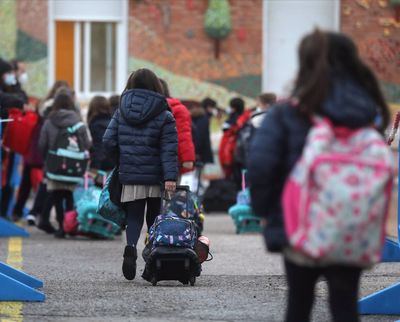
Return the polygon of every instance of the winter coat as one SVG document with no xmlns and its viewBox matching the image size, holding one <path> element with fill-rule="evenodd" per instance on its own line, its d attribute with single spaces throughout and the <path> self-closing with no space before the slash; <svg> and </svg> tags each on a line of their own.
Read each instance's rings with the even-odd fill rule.
<svg viewBox="0 0 400 322">
<path fill-rule="evenodd" d="M 196 155 L 198 160 L 204 163 L 213 163 L 214 161 L 213 153 L 212 151 L 210 138 L 209 119 L 203 107 L 199 106 L 191 109 L 192 120 L 194 127 L 195 138 L 194 139 Z"/>
<path fill-rule="evenodd" d="M 115 113 L 103 137 L 103 144 L 108 154 L 119 154 L 119 178 L 121 183 L 125 185 L 156 185 L 166 181 L 176 181 L 178 174 L 178 160 L 177 156 L 178 144 L 177 132 L 173 115 L 169 110 L 168 104 L 164 96 L 151 91 L 140 89 L 126 90 L 122 95 L 119 108 Z"/>
<path fill-rule="evenodd" d="M 81 121 L 80 116 L 73 110 L 68 110 L 62 109 L 58 111 L 50 114 L 48 118 L 44 123 L 40 133 L 39 144 L 39 149 L 45 159 L 49 150 L 54 146 L 59 132 L 61 129 L 69 127 L 75 125 Z M 81 144 L 83 149 L 88 150 L 90 147 L 90 143 L 86 127 L 83 126 L 77 130 L 77 135 Z"/>
<path fill-rule="evenodd" d="M 307 135 L 311 125 L 309 118 L 305 117 L 298 109 L 289 103 L 283 103 L 273 107 L 265 117 L 260 127 L 256 132 L 253 140 L 250 145 L 248 177 L 250 183 L 251 199 L 253 210 L 258 215 L 267 219 L 267 225 L 264 233 L 268 248 L 272 251 L 281 251 L 283 247 L 287 245 L 287 241 L 284 229 L 281 204 L 281 197 L 285 182 L 295 164 L 301 156 Z M 335 125 L 351 128 L 360 128 L 373 123 L 377 113 L 377 107 L 370 97 L 360 86 L 349 80 L 342 80 L 334 83 L 334 87 L 322 107 L 322 116 L 328 117 Z"/>
<path fill-rule="evenodd" d="M 108 114 L 99 114 L 92 119 L 88 125 L 92 139 L 91 158 L 91 167 L 98 170 L 109 171 L 115 167 L 115 159 L 108 157 L 102 142 L 104 134 L 111 120 L 112 116 Z"/>
<path fill-rule="evenodd" d="M 25 164 L 30 166 L 39 168 L 43 166 L 43 162 L 44 163 L 42 154 L 39 149 L 39 143 L 41 130 L 44 123 L 44 120 L 39 115 L 39 119 L 33 131 L 31 138 L 31 143 L 30 141 L 28 152 L 26 156 L 24 156 L 24 162 Z"/>
<path fill-rule="evenodd" d="M 172 98 L 168 98 L 167 100 L 176 122 L 177 133 L 178 137 L 178 159 L 181 166 L 185 162 L 194 162 L 196 158 L 195 157 L 195 149 L 192 136 L 192 122 L 191 118 L 190 113 L 186 107 L 177 99 Z M 182 174 L 183 173 L 191 170 L 181 168 L 180 170 Z"/>
</svg>

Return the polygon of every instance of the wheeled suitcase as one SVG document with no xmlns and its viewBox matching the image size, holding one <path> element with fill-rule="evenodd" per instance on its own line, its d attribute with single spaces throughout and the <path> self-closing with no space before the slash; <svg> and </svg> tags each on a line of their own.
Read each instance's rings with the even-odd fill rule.
<svg viewBox="0 0 400 322">
<path fill-rule="evenodd" d="M 194 285 L 197 277 L 201 274 L 201 265 L 198 256 L 195 251 L 195 246 L 199 232 L 199 228 L 196 223 L 198 214 L 195 210 L 194 203 L 190 196 L 191 192 L 188 186 L 177 186 L 175 196 L 168 200 L 164 207 L 165 198 L 163 198 L 162 213 L 156 220 L 150 230 L 150 239 L 143 253 L 146 264 L 142 277 L 146 280 L 150 282 L 155 286 L 158 281 L 167 280 L 176 280 L 185 285 L 187 284 Z"/>
<path fill-rule="evenodd" d="M 189 248 L 184 248 L 163 246 L 159 246 L 152 250 L 147 259 L 146 266 L 142 276 L 146 280 L 152 283 L 153 287 L 157 285 L 158 281 L 167 280 L 176 280 L 185 285 L 189 284 L 194 287 L 196 281 L 196 277 L 200 276 L 201 272 L 201 265 L 198 257 L 195 251 Z"/>
<path fill-rule="evenodd" d="M 246 180 L 245 176 L 246 174 L 246 170 L 242 170 L 242 190 L 238 193 L 237 198 L 236 204 L 229 208 L 228 212 L 232 218 L 234 222 L 236 229 L 237 234 L 248 232 L 262 232 L 261 222 L 261 218 L 255 215 L 252 210 L 250 198 L 250 193 L 248 188 L 246 188 Z"/>
</svg>

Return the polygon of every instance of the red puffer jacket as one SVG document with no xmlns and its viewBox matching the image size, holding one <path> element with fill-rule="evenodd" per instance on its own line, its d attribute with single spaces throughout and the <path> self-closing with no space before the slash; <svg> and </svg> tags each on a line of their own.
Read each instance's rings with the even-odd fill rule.
<svg viewBox="0 0 400 322">
<path fill-rule="evenodd" d="M 186 107 L 177 99 L 172 98 L 168 98 L 167 100 L 176 121 L 177 130 L 178 138 L 178 157 L 180 166 L 185 162 L 195 162 L 195 150 L 192 135 L 192 122 L 190 113 Z M 181 167 L 180 168 L 180 174 L 191 171 L 193 169 L 185 169 Z"/>
</svg>

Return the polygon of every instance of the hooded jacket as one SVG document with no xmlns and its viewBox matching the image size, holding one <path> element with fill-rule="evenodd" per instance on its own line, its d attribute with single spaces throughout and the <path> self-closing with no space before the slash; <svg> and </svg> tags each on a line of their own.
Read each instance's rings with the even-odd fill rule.
<svg viewBox="0 0 400 322">
<path fill-rule="evenodd" d="M 125 185 L 155 185 L 165 181 L 176 181 L 178 174 L 178 162 L 177 153 L 178 145 L 177 132 L 174 118 L 170 111 L 165 97 L 157 93 L 142 89 L 126 90 L 122 95 L 119 108 L 115 113 L 103 137 L 103 144 L 108 154 L 115 155 L 119 154 L 119 178 L 121 183 Z"/>
<path fill-rule="evenodd" d="M 186 107 L 182 104 L 180 100 L 173 98 L 168 98 L 167 101 L 175 119 L 176 123 L 178 139 L 178 158 L 180 165 L 185 162 L 194 162 L 196 158 L 195 157 L 195 150 L 192 135 L 192 122 L 191 118 L 190 113 Z M 181 173 L 187 172 L 182 167 L 181 169 Z"/>
<path fill-rule="evenodd" d="M 73 126 L 80 122 L 81 122 L 80 116 L 73 110 L 68 110 L 62 109 L 58 111 L 50 114 L 48 118 L 44 123 L 40 133 L 39 142 L 39 149 L 45 159 L 49 150 L 53 147 L 56 141 L 58 133 L 62 129 Z M 77 130 L 77 135 L 82 145 L 82 149 L 88 150 L 90 147 L 90 141 L 88 137 L 87 130 L 86 126 L 83 126 Z"/>
<path fill-rule="evenodd" d="M 102 142 L 104 134 L 111 120 L 111 115 L 107 114 L 99 114 L 92 119 L 88 125 L 92 139 L 91 160 L 91 167 L 99 170 L 108 171 L 114 168 L 115 164 L 114 160 L 107 155 L 104 147 Z"/>
<path fill-rule="evenodd" d="M 260 127 L 256 132 L 250 147 L 248 173 L 248 177 L 250 184 L 252 206 L 255 213 L 267 219 L 267 226 L 265 230 L 265 237 L 268 249 L 272 251 L 280 251 L 287 243 L 282 217 L 281 196 L 285 182 L 292 169 L 300 157 L 311 125 L 311 121 L 295 107 L 287 102 L 273 107 L 265 117 Z M 331 120 L 334 125 L 347 127 L 355 129 L 373 124 L 377 114 L 377 106 L 365 91 L 355 83 L 349 80 L 343 80 L 335 82 L 330 94 L 321 108 L 321 114 Z"/>
<path fill-rule="evenodd" d="M 196 155 L 198 160 L 204 163 L 213 163 L 214 159 L 212 149 L 210 135 L 210 122 L 205 110 L 201 105 L 195 106 L 190 110 L 191 114 L 194 131 L 194 139 Z"/>
</svg>

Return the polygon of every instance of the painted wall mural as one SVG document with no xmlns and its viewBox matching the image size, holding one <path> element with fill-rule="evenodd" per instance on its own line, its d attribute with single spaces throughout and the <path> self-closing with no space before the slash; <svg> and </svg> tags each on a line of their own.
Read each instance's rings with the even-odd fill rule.
<svg viewBox="0 0 400 322">
<path fill-rule="evenodd" d="M 9 59 L 17 58 L 26 62 L 29 75 L 29 81 L 26 85 L 25 88 L 29 95 L 41 97 L 47 92 L 47 72 L 48 68 L 47 51 L 47 45 L 44 39 L 47 39 L 47 1 L 37 0 L 0 0 L 0 28 L 2 35 L 0 38 L 0 58 Z M 46 17 L 45 19 L 37 19 L 37 17 Z"/>
<path fill-rule="evenodd" d="M 224 11 L 229 10 L 230 23 L 227 28 L 225 19 L 221 28 L 224 32 L 216 49 L 216 41 L 206 31 L 211 23 L 206 13 L 211 3 L 207 0 L 198 0 L 194 1 L 186 0 L 174 1 L 152 0 L 130 0 L 130 30 L 129 35 L 130 39 L 129 54 L 132 60 L 139 60 L 151 63 L 155 66 L 156 72 L 165 70 L 178 77 L 183 77 L 188 84 L 185 88 L 186 92 L 182 91 L 182 86 L 178 84 L 180 96 L 200 99 L 204 97 L 196 89 L 200 82 L 209 89 L 221 94 L 216 99 L 225 105 L 229 98 L 236 95 L 242 95 L 253 104 L 253 98 L 261 92 L 262 4 L 262 0 L 234 0 L 224 1 Z"/>
<path fill-rule="evenodd" d="M 215 40 L 206 33 L 206 13 L 210 3 L 209 0 L 129 0 L 129 71 L 144 66 L 149 67 L 171 82 L 174 95 L 187 98 L 199 99 L 205 96 L 212 96 L 225 106 L 231 96 L 242 95 L 249 104 L 253 104 L 253 98 L 261 91 L 261 74 L 267 70 L 262 71 L 262 0 L 227 0 L 230 18 L 230 32 L 220 41 L 219 58 L 215 58 Z M 398 13 L 392 5 L 392 0 L 341 0 L 341 29 L 355 40 L 364 59 L 377 73 L 389 102 L 400 103 L 400 23 Z M 30 79 L 27 89 L 30 94 L 40 96 L 46 94 L 48 62 L 47 44 L 48 0 L 0 0 L 0 57 L 7 59 L 18 58 L 27 61 Z"/>
</svg>

